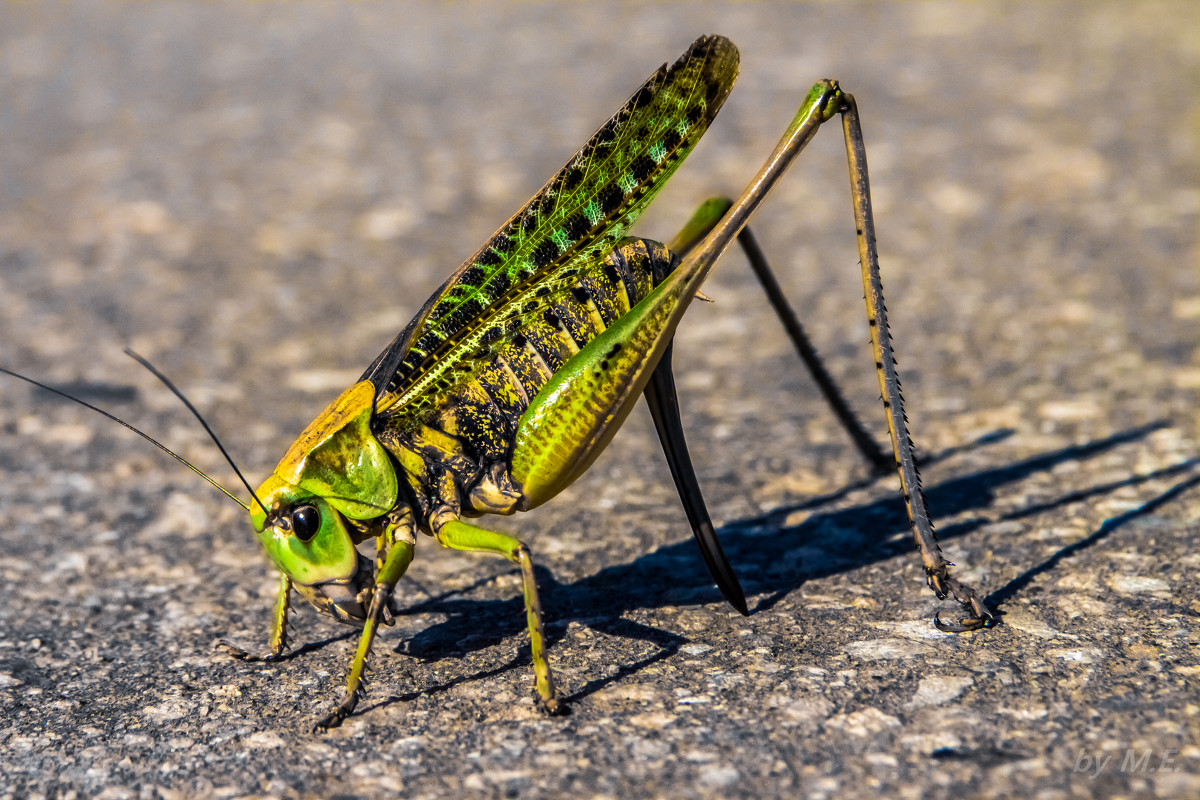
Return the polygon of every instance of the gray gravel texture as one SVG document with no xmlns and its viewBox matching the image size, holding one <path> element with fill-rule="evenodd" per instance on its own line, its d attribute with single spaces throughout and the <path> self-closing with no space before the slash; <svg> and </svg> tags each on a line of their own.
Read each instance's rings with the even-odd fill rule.
<svg viewBox="0 0 1200 800">
<path fill-rule="evenodd" d="M 239 510 L 154 449 L 92 413 L 5 378 L 0 385 L 0 797 L 114 798 L 253 797 L 1200 797 L 1197 405 L 1200 8 L 1191 2 L 975 4 L 321 4 L 13 4 L 0 7 L 0 364 L 60 385 L 131 420 L 233 486 L 229 470 L 183 407 L 121 351 L 128 344 L 150 358 L 190 394 L 255 481 L 265 476 L 297 432 L 383 348 L 439 282 L 556 169 L 650 72 L 704 32 L 724 32 L 742 48 L 742 80 L 708 136 L 637 230 L 667 239 L 705 195 L 740 191 L 814 80 L 833 76 L 857 96 L 864 115 L 889 309 L 932 510 L 948 555 L 1005 615 L 1001 627 L 967 636 L 941 634 L 892 478 L 873 481 L 802 372 L 740 256 L 730 254 L 681 328 L 675 364 L 696 466 L 753 610 L 745 619 L 720 602 L 693 544 L 650 423 L 640 408 L 592 471 L 549 506 L 496 524 L 529 540 L 536 556 L 555 668 L 574 714 L 549 720 L 535 712 L 518 580 L 506 563 L 445 552 L 427 539 L 401 588 L 402 616 L 377 644 L 371 693 L 341 729 L 316 737 L 307 728 L 337 700 L 355 633 L 297 608 L 297 656 L 275 666 L 238 664 L 215 650 L 218 639 L 263 645 L 276 580 Z M 882 439 L 839 132 L 822 132 L 753 223 L 835 376 Z"/>
</svg>

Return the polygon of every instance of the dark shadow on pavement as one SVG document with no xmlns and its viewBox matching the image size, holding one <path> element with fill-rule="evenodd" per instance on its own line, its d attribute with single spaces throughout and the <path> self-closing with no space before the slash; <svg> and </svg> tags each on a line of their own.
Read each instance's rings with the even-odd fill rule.
<svg viewBox="0 0 1200 800">
<path fill-rule="evenodd" d="M 1064 547 L 1041 563 L 1027 570 L 1000 589 L 988 596 L 986 602 L 994 608 L 1008 602 L 1040 575 L 1052 570 L 1063 560 L 1095 545 L 1119 528 L 1133 520 L 1151 513 L 1163 505 L 1173 500 L 1193 487 L 1200 486 L 1200 475 L 1194 475 L 1138 507 L 1105 521 L 1098 529 L 1085 538 Z M 1194 467 L 1198 461 L 1194 459 L 1150 474 L 1160 477 Z M 1118 485 L 1128 485 L 1127 481 Z"/>
<path fill-rule="evenodd" d="M 813 499 L 755 517 L 729 522 L 719 530 L 727 554 L 749 593 L 763 595 L 751 613 L 766 611 L 810 579 L 856 570 L 902 555 L 909 556 L 913 549 L 903 502 L 898 492 L 858 506 L 813 515 L 790 527 L 784 522 L 793 511 L 814 508 Z M 621 618 L 633 610 L 721 602 L 721 597 L 689 536 L 624 564 L 610 566 L 575 582 L 560 584 L 544 566 L 535 569 L 547 620 L 547 638 L 550 645 L 564 637 L 567 621 L 575 620 L 600 633 L 654 642 L 661 650 L 604 678 L 594 679 L 565 700 L 577 700 L 677 652 L 688 638 Z M 939 541 L 956 539 L 996 522 L 1047 512 L 1128 486 L 1193 470 L 1200 461 L 1195 459 L 1162 470 L 1102 484 L 1002 515 L 989 514 L 997 489 L 1071 461 L 1088 459 L 1143 438 L 1168 424 L 1161 420 L 1082 445 L 1072 446 L 950 480 L 925 488 L 935 518 L 974 512 L 979 516 L 939 529 Z M 395 650 L 425 660 L 465 655 L 525 632 L 523 600 L 475 600 L 466 595 L 470 588 L 437 595 L 401 610 L 400 614 L 435 613 L 446 617 L 397 646 Z M 1135 510 L 1108 521 L 1087 539 L 1074 543 L 991 594 L 987 600 L 994 608 L 1011 601 L 1037 575 L 1053 569 L 1061 560 L 1100 541 L 1131 519 L 1149 513 L 1200 482 L 1200 476 L 1193 476 Z M 516 667 L 529 668 L 528 645 L 506 665 L 472 676 L 476 679 Z M 440 686 L 423 688 L 419 693 L 436 692 L 473 678 L 467 675 Z M 823 505 L 845 496 L 841 490 L 824 497 Z M 680 536 L 688 532 L 681 515 Z"/>
</svg>

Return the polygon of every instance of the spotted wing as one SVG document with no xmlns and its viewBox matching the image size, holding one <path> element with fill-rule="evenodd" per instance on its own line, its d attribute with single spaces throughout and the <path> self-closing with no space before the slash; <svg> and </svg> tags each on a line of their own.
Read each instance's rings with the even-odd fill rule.
<svg viewBox="0 0 1200 800">
<path fill-rule="evenodd" d="M 559 298 L 577 280 L 580 270 L 604 258 L 697 143 L 730 92 L 738 69 L 738 52 L 732 42 L 716 35 L 699 38 L 673 65 L 661 67 L 565 166 L 440 287 L 390 347 L 381 354 L 363 376 L 376 386 L 376 418 L 411 417 L 415 422 L 438 407 L 447 395 L 477 372 L 496 343 L 517 332 L 525 319 Z"/>
</svg>

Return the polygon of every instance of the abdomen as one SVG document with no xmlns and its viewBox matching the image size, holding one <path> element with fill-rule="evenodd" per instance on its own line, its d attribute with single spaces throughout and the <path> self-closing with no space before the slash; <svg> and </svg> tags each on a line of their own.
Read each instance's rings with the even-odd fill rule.
<svg viewBox="0 0 1200 800">
<path fill-rule="evenodd" d="M 487 513 L 508 514 L 519 508 L 523 495 L 511 476 L 511 461 L 518 423 L 530 402 L 554 375 L 583 347 L 642 300 L 670 272 L 670 254 L 662 244 L 645 240 L 627 240 L 621 243 L 635 257 L 627 258 L 620 247 L 593 269 L 581 271 L 581 277 L 565 295 L 547 304 L 528 302 L 520 328 L 493 347 L 484 366 L 421 423 L 405 431 L 385 426 L 375 434 L 400 463 L 424 518 L 443 505 L 467 517 Z"/>
</svg>

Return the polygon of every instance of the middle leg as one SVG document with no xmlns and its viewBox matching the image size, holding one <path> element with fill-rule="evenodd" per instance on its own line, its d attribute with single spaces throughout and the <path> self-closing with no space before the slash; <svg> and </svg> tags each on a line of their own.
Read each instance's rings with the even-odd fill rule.
<svg viewBox="0 0 1200 800">
<path fill-rule="evenodd" d="M 535 687 L 541 708 L 549 714 L 558 714 L 564 710 L 557 699 L 552 671 L 545 656 L 545 640 L 540 603 L 529 549 L 523 542 L 511 536 L 477 527 L 454 518 L 435 525 L 434 535 L 438 542 L 449 549 L 499 555 L 517 564 L 521 569 L 527 620 L 531 646 L 531 654 L 535 675 Z"/>
</svg>

